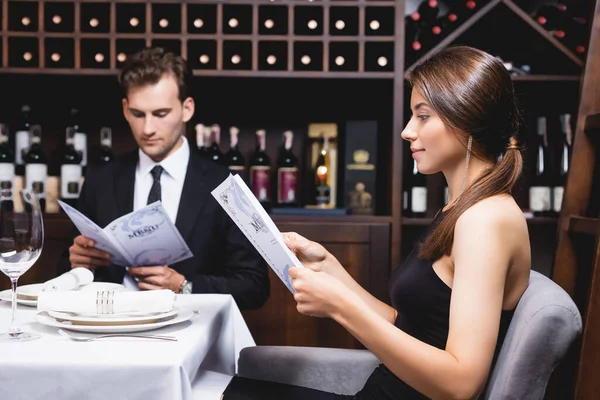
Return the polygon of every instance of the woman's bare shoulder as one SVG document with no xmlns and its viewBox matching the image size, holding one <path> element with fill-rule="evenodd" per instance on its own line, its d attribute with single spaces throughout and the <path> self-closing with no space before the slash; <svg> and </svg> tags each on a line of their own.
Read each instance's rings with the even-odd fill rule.
<svg viewBox="0 0 600 400">
<path fill-rule="evenodd" d="M 456 230 L 467 230 L 475 225 L 480 226 L 484 226 L 490 229 L 499 230 L 503 233 L 511 234 L 509 233 L 528 228 L 525 217 L 522 211 L 512 196 L 508 195 L 496 195 L 480 201 L 469 208 L 459 217 L 456 226 Z"/>
</svg>

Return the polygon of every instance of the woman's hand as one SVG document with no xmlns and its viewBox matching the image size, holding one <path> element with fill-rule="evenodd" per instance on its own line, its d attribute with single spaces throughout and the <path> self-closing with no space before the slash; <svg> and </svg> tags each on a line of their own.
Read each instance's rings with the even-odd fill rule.
<svg viewBox="0 0 600 400">
<path fill-rule="evenodd" d="M 317 272 L 312 269 L 306 268 L 291 267 L 288 272 L 295 290 L 294 298 L 297 302 L 297 309 L 299 313 L 306 315 L 317 317 L 327 317 L 334 318 L 354 294 L 351 290 L 336 278 L 324 272 Z"/>
<path fill-rule="evenodd" d="M 338 260 L 321 245 L 315 242 L 309 240 L 294 232 L 282 233 L 284 241 L 290 250 L 296 255 L 303 266 L 317 272 L 324 272 L 330 275 L 336 276 L 345 270 Z"/>
</svg>

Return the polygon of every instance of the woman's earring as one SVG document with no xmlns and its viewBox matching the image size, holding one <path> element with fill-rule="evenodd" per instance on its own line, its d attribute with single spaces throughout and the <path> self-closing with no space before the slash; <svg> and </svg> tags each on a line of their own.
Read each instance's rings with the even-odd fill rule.
<svg viewBox="0 0 600 400">
<path fill-rule="evenodd" d="M 460 192 L 460 194 L 462 194 L 466 181 L 469 164 L 472 145 L 472 137 L 473 136 L 469 135 L 468 141 L 466 158 L 465 169 L 463 176 Z"/>
</svg>

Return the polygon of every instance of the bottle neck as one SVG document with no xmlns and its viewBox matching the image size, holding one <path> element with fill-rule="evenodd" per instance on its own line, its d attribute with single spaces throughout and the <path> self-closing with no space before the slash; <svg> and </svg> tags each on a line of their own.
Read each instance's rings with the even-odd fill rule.
<svg viewBox="0 0 600 400">
<path fill-rule="evenodd" d="M 232 133 L 230 136 L 230 147 L 233 149 L 237 149 L 238 143 L 238 135 Z"/>
<path fill-rule="evenodd" d="M 285 139 L 284 148 L 286 151 L 290 152 L 292 147 L 292 138 L 291 136 L 287 136 Z"/>
<path fill-rule="evenodd" d="M 266 143 L 265 136 L 263 135 L 257 135 L 257 147 L 258 151 L 264 152 L 266 147 Z"/>
</svg>

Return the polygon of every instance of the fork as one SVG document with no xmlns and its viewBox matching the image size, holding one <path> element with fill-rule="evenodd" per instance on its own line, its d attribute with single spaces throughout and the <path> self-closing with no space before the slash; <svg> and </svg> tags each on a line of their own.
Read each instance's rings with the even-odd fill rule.
<svg viewBox="0 0 600 400">
<path fill-rule="evenodd" d="M 74 335 L 63 330 L 59 329 L 59 333 L 63 336 L 71 340 L 79 342 L 86 342 L 93 341 L 98 339 L 114 337 L 129 337 L 142 338 L 162 340 L 173 341 L 177 341 L 177 338 L 172 336 L 151 335 L 131 334 L 124 333 L 116 334 L 108 334 L 91 337 L 87 337 Z"/>
</svg>

